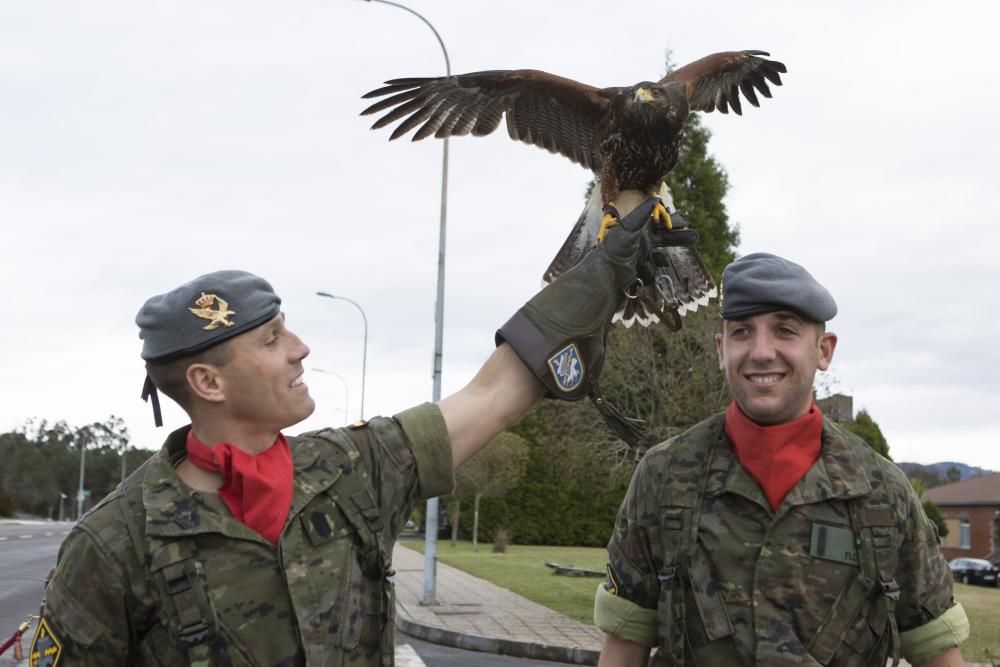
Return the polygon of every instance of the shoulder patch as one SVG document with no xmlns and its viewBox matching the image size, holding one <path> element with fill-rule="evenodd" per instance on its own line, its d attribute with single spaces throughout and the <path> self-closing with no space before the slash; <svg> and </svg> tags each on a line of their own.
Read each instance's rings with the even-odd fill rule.
<svg viewBox="0 0 1000 667">
<path fill-rule="evenodd" d="M 29 653 L 29 667 L 57 667 L 60 662 L 62 647 L 60 641 L 51 628 L 44 617 L 39 620 L 38 627 L 34 636 Z"/>
<path fill-rule="evenodd" d="M 606 563 L 606 569 L 607 577 L 604 586 L 607 591 L 612 595 L 618 595 L 619 587 L 615 572 L 610 563 Z"/>
<path fill-rule="evenodd" d="M 368 424 L 367 420 L 361 419 L 349 425 L 348 428 L 352 430 L 356 430 L 364 427 Z"/>
<path fill-rule="evenodd" d="M 548 359 L 547 363 L 558 388 L 562 391 L 568 393 L 575 389 L 584 380 L 584 370 L 582 358 L 575 343 L 570 343 Z"/>
</svg>

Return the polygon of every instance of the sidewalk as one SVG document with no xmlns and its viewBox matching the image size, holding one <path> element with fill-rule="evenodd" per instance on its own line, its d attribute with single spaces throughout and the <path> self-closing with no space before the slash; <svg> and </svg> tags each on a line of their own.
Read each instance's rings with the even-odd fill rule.
<svg viewBox="0 0 1000 667">
<path fill-rule="evenodd" d="M 486 581 L 439 562 L 437 566 L 436 595 L 439 605 L 422 607 L 424 555 L 397 543 L 393 557 L 397 602 L 397 628 L 405 633 L 430 642 L 496 654 L 585 665 L 596 665 L 604 634 L 593 626 L 576 621 Z"/>
</svg>

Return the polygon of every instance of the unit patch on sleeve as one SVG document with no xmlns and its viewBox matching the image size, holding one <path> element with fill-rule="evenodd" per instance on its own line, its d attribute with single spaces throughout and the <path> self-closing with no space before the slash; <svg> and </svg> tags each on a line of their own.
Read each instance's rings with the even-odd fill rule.
<svg viewBox="0 0 1000 667">
<path fill-rule="evenodd" d="M 52 631 L 45 618 L 41 618 L 34 636 L 29 653 L 29 667 L 57 667 L 60 661 L 62 648 L 59 639 Z"/>
<path fill-rule="evenodd" d="M 584 379 L 583 363 L 578 349 L 575 343 L 571 343 L 548 359 L 548 365 L 559 389 L 568 393 L 575 389 Z"/>
</svg>

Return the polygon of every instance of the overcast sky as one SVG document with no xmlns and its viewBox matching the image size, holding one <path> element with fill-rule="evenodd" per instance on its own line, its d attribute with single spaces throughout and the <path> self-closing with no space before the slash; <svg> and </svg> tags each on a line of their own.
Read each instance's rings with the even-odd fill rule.
<svg viewBox="0 0 1000 667">
<path fill-rule="evenodd" d="M 357 419 L 361 395 L 362 319 L 351 304 L 315 297 L 317 289 L 342 294 L 363 305 L 369 325 L 365 416 L 395 412 L 431 397 L 431 360 L 441 172 L 441 142 L 387 142 L 388 132 L 370 132 L 360 95 L 392 77 L 442 75 L 443 55 L 433 35 L 417 18 L 395 7 L 355 0 L 296 2 L 0 1 L 0 274 L 9 317 L 0 331 L 0 432 L 38 417 L 80 425 L 120 415 L 141 447 L 155 448 L 185 417 L 174 407 L 165 409 L 166 429 L 153 429 L 150 409 L 138 399 L 144 376 L 133 317 L 145 298 L 213 269 L 239 268 L 265 275 L 283 297 L 288 325 L 313 348 L 306 365 L 339 373 L 348 383 L 350 403 L 346 420 L 344 385 L 333 375 L 306 374 L 320 408 L 305 428 Z M 784 86 L 742 117 L 707 115 L 712 152 L 729 174 L 728 211 L 743 236 L 739 252 L 771 251 L 802 263 L 835 294 L 841 312 L 829 327 L 841 336 L 830 379 L 879 421 L 896 461 L 954 460 L 1000 470 L 998 218 L 996 27 L 1000 22 L 996 3 L 888 2 L 465 1 L 413 0 L 410 5 L 433 22 L 448 47 L 454 72 L 515 68 L 542 69 L 602 87 L 659 78 L 667 48 L 679 65 L 716 51 L 762 48 L 789 67 Z M 460 388 L 492 350 L 494 329 L 529 297 L 582 207 L 588 173 L 565 159 L 513 141 L 502 130 L 491 137 L 452 140 L 449 184 L 444 392 Z"/>
</svg>

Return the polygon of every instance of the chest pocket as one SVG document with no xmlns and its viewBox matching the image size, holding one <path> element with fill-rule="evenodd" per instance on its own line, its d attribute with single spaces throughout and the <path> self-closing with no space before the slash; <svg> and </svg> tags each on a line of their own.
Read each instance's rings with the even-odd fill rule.
<svg viewBox="0 0 1000 667">
<path fill-rule="evenodd" d="M 374 500 L 363 490 L 359 498 L 347 494 L 342 485 L 336 485 L 312 500 L 300 514 L 299 520 L 311 546 L 309 553 L 304 556 L 302 580 L 296 583 L 308 587 L 313 602 L 303 605 L 295 601 L 304 640 L 309 644 L 311 639 L 322 645 L 328 641 L 341 649 L 374 648 L 380 644 L 382 631 L 388 612 L 383 590 L 386 569 L 375 532 L 382 527 Z M 310 609 L 305 613 L 300 609 L 304 606 Z"/>
<path fill-rule="evenodd" d="M 665 507 L 661 511 L 662 566 L 658 576 L 660 587 L 660 600 L 658 606 L 658 620 L 662 659 L 673 665 L 684 665 L 686 658 L 691 665 L 690 654 L 692 650 L 732 636 L 734 630 L 721 595 L 721 591 L 710 560 L 705 554 L 698 553 L 696 522 L 700 513 L 688 508 Z"/>
</svg>

